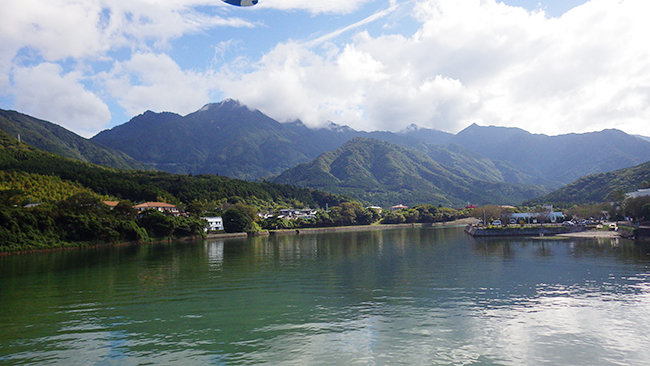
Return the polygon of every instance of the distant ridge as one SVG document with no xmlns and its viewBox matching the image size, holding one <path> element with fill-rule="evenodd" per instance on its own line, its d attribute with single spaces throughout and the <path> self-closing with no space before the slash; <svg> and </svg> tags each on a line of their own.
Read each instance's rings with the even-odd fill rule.
<svg viewBox="0 0 650 366">
<path fill-rule="evenodd" d="M 636 165 L 650 160 L 650 143 L 615 129 L 608 129 L 598 132 L 552 136 L 533 134 L 518 128 L 496 127 L 492 126 L 486 127 L 473 124 L 457 134 L 451 141 L 473 151 L 487 157 L 494 161 L 505 161 L 518 170 L 534 176 L 563 184 L 567 184 L 585 175 L 606 172 Z"/>
<path fill-rule="evenodd" d="M 650 137 L 641 135 L 632 135 L 634 136 L 644 140 L 650 142 Z"/>
<path fill-rule="evenodd" d="M 567 205 L 597 203 L 610 201 L 608 197 L 611 192 L 618 189 L 628 192 L 635 191 L 641 187 L 643 183 L 650 182 L 650 161 L 636 166 L 617 170 L 609 172 L 590 175 L 582 177 L 567 185 L 546 195 L 530 201 L 529 204 L 548 203 Z"/>
</svg>

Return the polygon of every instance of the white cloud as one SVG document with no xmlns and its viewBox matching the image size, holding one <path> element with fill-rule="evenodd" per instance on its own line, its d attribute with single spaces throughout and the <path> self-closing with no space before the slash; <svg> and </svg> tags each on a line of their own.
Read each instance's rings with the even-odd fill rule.
<svg viewBox="0 0 650 366">
<path fill-rule="evenodd" d="M 552 134 L 591 131 L 614 127 L 622 128 L 631 133 L 647 133 L 647 122 L 650 118 L 650 44 L 644 39 L 650 32 L 647 16 L 650 12 L 650 2 L 642 0 L 593 0 L 568 12 L 559 18 L 549 18 L 541 11 L 531 12 L 490 0 L 422 0 L 414 7 L 414 15 L 421 25 L 415 34 L 371 36 L 368 32 L 360 32 L 344 45 L 325 43 L 322 49 L 316 48 L 320 43 L 287 43 L 279 45 L 251 67 L 255 70 L 244 75 L 221 74 L 226 80 L 220 86 L 224 94 L 240 99 L 280 119 L 301 118 L 313 126 L 331 120 L 358 128 L 399 130 L 411 123 L 456 132 L 473 122 L 522 127 L 531 131 Z"/>
<path fill-rule="evenodd" d="M 143 53 L 170 48 L 169 41 L 187 34 L 194 34 L 216 27 L 253 27 L 253 23 L 237 18 L 228 18 L 197 11 L 195 6 L 223 4 L 220 0 L 176 0 L 151 2 L 146 0 L 24 0 L 0 2 L 0 96 L 11 96 L 15 101 L 15 107 L 27 112 L 37 113 L 42 118 L 55 121 L 82 134 L 92 134 L 108 124 L 111 119 L 107 107 L 97 96 L 104 94 L 98 85 L 92 83 L 95 79 L 87 76 L 88 85 L 82 86 L 80 70 L 89 75 L 98 74 L 97 63 L 111 61 L 110 52 L 124 50 L 126 55 L 136 52 L 132 60 L 118 67 L 119 77 L 123 81 L 128 73 L 143 73 L 146 84 L 123 88 L 119 100 L 132 114 L 138 108 L 160 108 L 161 103 L 171 101 L 164 109 L 176 108 L 187 110 L 187 99 L 199 95 L 199 100 L 206 101 L 205 93 L 186 87 L 178 78 L 182 76 L 194 81 L 201 78 L 191 71 L 181 72 L 171 59 L 163 57 L 147 61 Z M 168 81 L 163 81 L 157 70 L 161 67 L 170 72 Z M 174 98 L 169 98 L 172 88 L 187 94 Z M 70 102 L 77 97 L 89 104 L 83 105 Z M 148 70 L 139 67 L 148 62 L 152 69 Z M 42 85 L 38 86 L 38 76 L 44 77 Z M 199 80 L 198 84 L 205 84 L 206 80 Z M 144 105 L 154 99 L 156 103 Z"/>
<path fill-rule="evenodd" d="M 352 12 L 371 0 L 358 0 L 354 1 L 346 0 L 323 0 L 319 1 L 291 0 L 263 0 L 258 3 L 257 7 L 266 7 L 284 10 L 294 10 L 296 9 L 308 11 L 313 14 L 325 13 L 338 14 L 346 14 Z"/>
<path fill-rule="evenodd" d="M 110 121 L 111 115 L 107 106 L 94 94 L 85 90 L 81 82 L 83 78 L 80 73 L 74 72 L 63 75 L 60 65 L 49 63 L 43 63 L 35 67 L 21 68 L 16 69 L 14 76 L 14 82 L 17 96 L 16 104 L 21 111 L 32 115 L 36 117 L 45 118 L 64 127 L 77 132 L 85 136 L 90 136 Z"/>
<path fill-rule="evenodd" d="M 214 15 L 210 16 L 195 10 L 194 6 L 215 3 L 208 1 L 158 1 L 134 0 L 130 1 L 118 0 L 97 1 L 93 0 L 23 0 L 19 2 L 13 1 L 5 1 L 0 4 L 0 12 L 2 16 L 1 29 L 6 38 L 18 43 L 22 47 L 26 47 L 36 50 L 46 61 L 55 61 L 69 58 L 92 58 L 103 57 L 107 51 L 125 47 L 139 49 L 146 46 L 147 42 L 161 44 L 188 33 L 194 33 L 217 26 L 245 27 L 254 25 L 246 21 L 236 18 L 229 19 Z M 11 50 L 16 51 L 15 43 Z"/>
<path fill-rule="evenodd" d="M 183 114 L 195 111 L 197 107 L 210 101 L 210 74 L 183 70 L 168 56 L 164 54 L 140 53 L 134 55 L 130 60 L 116 63 L 112 71 L 103 75 L 109 91 L 124 109 L 133 116 L 145 110 L 150 109 L 157 111 L 171 111 Z"/>
</svg>

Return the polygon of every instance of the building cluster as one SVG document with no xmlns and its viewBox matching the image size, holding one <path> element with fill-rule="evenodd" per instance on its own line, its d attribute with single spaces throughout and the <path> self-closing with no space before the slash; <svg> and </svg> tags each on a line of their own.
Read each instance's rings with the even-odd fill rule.
<svg viewBox="0 0 650 366">
<path fill-rule="evenodd" d="M 140 214 L 147 210 L 153 210 L 158 211 L 170 216 L 176 216 L 187 215 L 187 213 L 180 211 L 176 205 L 163 202 L 145 202 L 132 207 Z M 217 216 L 215 217 L 202 217 L 200 218 L 206 220 L 208 224 L 205 228 L 206 233 L 207 232 L 224 230 L 222 217 Z M 112 208 L 116 207 L 119 203 L 119 201 L 104 201 L 104 204 Z"/>
<path fill-rule="evenodd" d="M 647 196 L 650 196 L 650 188 L 646 189 L 640 189 L 634 192 L 626 193 L 626 198 L 635 198 Z"/>
<path fill-rule="evenodd" d="M 565 216 L 563 212 L 554 210 L 552 205 L 548 205 L 546 206 L 542 206 L 542 210 L 537 212 L 511 213 L 503 214 L 503 219 L 507 220 L 510 224 L 514 224 L 518 223 L 522 221 L 528 223 L 540 223 L 549 222 L 554 223 L 563 221 Z"/>
<path fill-rule="evenodd" d="M 291 208 L 289 209 L 282 209 L 278 210 L 278 214 L 277 217 L 280 218 L 292 220 L 295 219 L 316 219 L 317 210 L 306 208 L 308 209 L 295 209 Z"/>
</svg>

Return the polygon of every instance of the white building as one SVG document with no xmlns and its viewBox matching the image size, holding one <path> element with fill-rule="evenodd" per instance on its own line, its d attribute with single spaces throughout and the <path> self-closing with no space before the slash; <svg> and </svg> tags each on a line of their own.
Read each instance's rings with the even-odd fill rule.
<svg viewBox="0 0 650 366">
<path fill-rule="evenodd" d="M 533 213 L 529 212 L 525 213 L 513 213 L 508 215 L 511 223 L 516 223 L 520 220 L 528 221 L 530 219 L 531 221 L 534 220 L 537 222 L 549 221 L 553 223 L 557 222 L 559 220 L 563 219 L 564 215 L 563 212 L 559 212 L 551 211 L 552 212 Z"/>
<path fill-rule="evenodd" d="M 635 192 L 626 193 L 626 197 L 629 198 L 634 198 L 646 196 L 650 196 L 650 188 L 648 189 L 640 189 Z"/>
<path fill-rule="evenodd" d="M 133 208 L 140 212 L 151 209 L 176 216 L 180 213 L 178 209 L 175 205 L 163 202 L 147 202 L 133 206 Z"/>
<path fill-rule="evenodd" d="M 207 220 L 208 224 L 208 225 L 205 229 L 206 232 L 224 230 L 222 217 L 201 217 L 201 219 Z"/>
</svg>

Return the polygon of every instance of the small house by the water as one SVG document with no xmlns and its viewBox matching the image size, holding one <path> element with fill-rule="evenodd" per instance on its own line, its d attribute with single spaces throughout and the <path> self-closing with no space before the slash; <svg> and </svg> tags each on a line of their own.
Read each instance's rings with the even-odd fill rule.
<svg viewBox="0 0 650 366">
<path fill-rule="evenodd" d="M 218 216 L 219 217 L 201 217 L 201 219 L 207 220 L 208 224 L 208 225 L 205 229 L 206 232 L 215 231 L 219 231 L 224 230 L 223 222 L 222 217 Z"/>
</svg>

